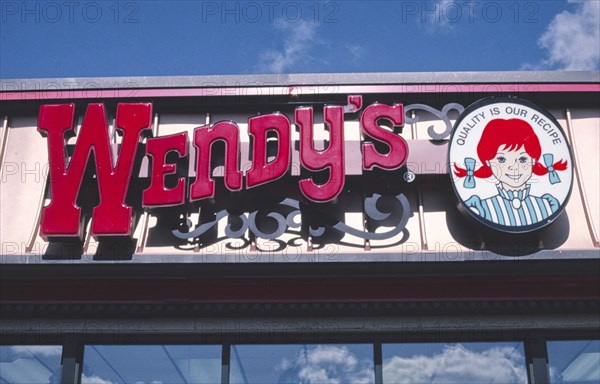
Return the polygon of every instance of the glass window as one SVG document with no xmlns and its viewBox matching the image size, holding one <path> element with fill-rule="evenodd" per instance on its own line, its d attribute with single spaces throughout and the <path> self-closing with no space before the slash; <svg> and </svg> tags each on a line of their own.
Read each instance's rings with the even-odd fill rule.
<svg viewBox="0 0 600 384">
<path fill-rule="evenodd" d="M 284 384 L 309 383 L 359 383 L 363 384 L 374 383 L 373 345 L 367 344 L 352 344 L 340 345 L 329 344 L 325 345 L 231 345 L 231 373 L 230 380 L 231 384 L 274 383 Z"/>
<path fill-rule="evenodd" d="M 547 342 L 548 357 L 549 362 L 551 382 L 555 384 L 558 383 L 600 383 L 600 340 L 579 340 L 575 341 L 551 341 Z"/>
<path fill-rule="evenodd" d="M 128 383 L 145 384 L 168 383 L 173 384 L 177 383 L 212 384 L 221 382 L 221 346 L 212 345 L 86 345 L 84 351 L 84 361 L 82 377 L 82 384 L 101 383 Z"/>
<path fill-rule="evenodd" d="M 494 343 L 426 343 L 386 344 L 382 345 L 383 371 L 383 380 L 384 384 L 401 383 L 491 383 L 501 384 L 516 383 L 527 383 L 527 377 L 523 343 L 519 342 L 496 342 Z"/>
<path fill-rule="evenodd" d="M 37 383 L 59 383 L 61 374 L 61 362 L 62 346 L 49 346 L 21 345 L 4 346 L 0 346 L 0 383 L 26 384 Z"/>
</svg>

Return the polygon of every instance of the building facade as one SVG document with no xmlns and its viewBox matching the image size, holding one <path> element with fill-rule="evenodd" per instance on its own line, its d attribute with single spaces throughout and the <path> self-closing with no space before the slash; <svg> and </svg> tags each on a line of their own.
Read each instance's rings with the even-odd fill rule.
<svg viewBox="0 0 600 384">
<path fill-rule="evenodd" d="M 596 72 L 531 72 L 523 73 L 441 73 L 2 80 L 1 85 L 0 217 L 1 383 L 449 383 L 591 383 L 600 381 L 600 171 L 600 74 Z"/>
</svg>

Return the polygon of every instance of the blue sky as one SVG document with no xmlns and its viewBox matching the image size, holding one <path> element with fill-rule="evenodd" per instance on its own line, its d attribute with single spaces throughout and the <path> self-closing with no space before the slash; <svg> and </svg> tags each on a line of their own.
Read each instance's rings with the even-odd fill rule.
<svg viewBox="0 0 600 384">
<path fill-rule="evenodd" d="M 476 1 L 342 1 L 143 1 L 22 1 L 0 0 L 0 78 L 191 75 L 277 73 L 460 71 L 575 70 L 598 70 L 600 65 L 600 0 Z"/>
</svg>

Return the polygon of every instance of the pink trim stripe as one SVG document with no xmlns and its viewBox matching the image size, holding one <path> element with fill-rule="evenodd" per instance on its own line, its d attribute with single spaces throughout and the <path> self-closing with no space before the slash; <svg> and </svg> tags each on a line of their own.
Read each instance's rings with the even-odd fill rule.
<svg viewBox="0 0 600 384">
<path fill-rule="evenodd" d="M 308 86 L 221 87 L 203 88 L 197 88 L 111 89 L 99 90 L 95 89 L 79 90 L 56 90 L 20 91 L 16 90 L 0 92 L 0 101 L 23 100 L 82 99 L 120 99 L 170 97 L 261 97 L 304 95 L 326 96 L 344 94 L 371 94 L 380 93 L 384 94 L 437 93 L 495 93 L 560 92 L 600 92 L 600 83 L 587 84 L 426 84 L 404 85 L 336 85 L 336 84 Z"/>
</svg>

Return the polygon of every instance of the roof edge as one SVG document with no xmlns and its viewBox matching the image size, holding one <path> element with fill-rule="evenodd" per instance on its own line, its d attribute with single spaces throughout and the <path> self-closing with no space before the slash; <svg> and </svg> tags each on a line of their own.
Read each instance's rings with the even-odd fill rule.
<svg viewBox="0 0 600 384">
<path fill-rule="evenodd" d="M 333 85 L 426 84 L 488 83 L 492 84 L 515 83 L 600 83 L 600 71 L 521 71 L 513 72 L 401 72 L 379 73 L 347 73 L 281 74 L 186 76 L 110 77 L 53 78 L 13 79 L 0 80 L 0 92 L 52 90 L 96 89 L 151 88 L 212 88 L 274 86 L 289 86 L 293 85 L 304 86 L 316 85 L 320 86 Z"/>
</svg>

